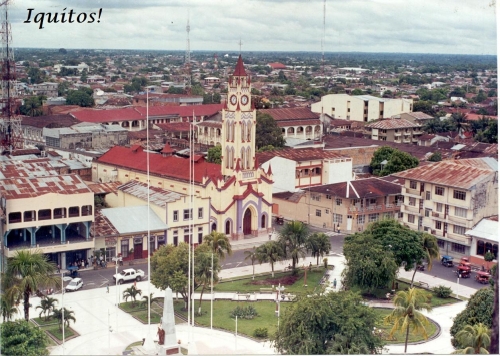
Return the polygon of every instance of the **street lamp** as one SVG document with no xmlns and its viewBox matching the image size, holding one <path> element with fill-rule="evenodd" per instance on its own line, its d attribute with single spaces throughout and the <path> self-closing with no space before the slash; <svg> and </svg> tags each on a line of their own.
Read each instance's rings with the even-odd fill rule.
<svg viewBox="0 0 500 356">
<path fill-rule="evenodd" d="M 64 281 L 67 281 L 73 279 L 70 277 L 66 276 L 65 278 L 64 273 L 65 272 L 61 272 L 61 278 L 62 294 L 61 298 L 62 326 L 62 352 L 63 356 L 65 353 L 64 349 L 65 345 L 65 336 L 64 317 L 64 292 L 65 290 L 64 285 Z"/>
<path fill-rule="evenodd" d="M 278 319 L 278 329 L 279 327 L 280 309 L 280 303 L 281 293 L 285 290 L 285 286 L 281 286 L 281 282 L 276 288 L 276 304 L 277 302 L 276 308 L 276 312 Z"/>
<path fill-rule="evenodd" d="M 213 259 L 214 255 L 212 252 L 211 259 L 211 310 L 210 327 L 211 331 L 213 327 L 213 302 L 214 298 L 213 289 L 213 267 L 214 269 L 213 263 Z"/>
</svg>

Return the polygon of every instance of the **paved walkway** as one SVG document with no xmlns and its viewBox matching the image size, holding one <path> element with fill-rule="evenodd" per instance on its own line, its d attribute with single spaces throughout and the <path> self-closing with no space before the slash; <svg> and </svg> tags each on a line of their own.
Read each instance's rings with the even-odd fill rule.
<svg viewBox="0 0 500 356">
<path fill-rule="evenodd" d="M 64 354 L 69 355 L 121 355 L 127 345 L 140 340 L 148 335 L 156 339 L 156 325 L 151 325 L 151 330 L 128 314 L 117 309 L 116 302 L 127 285 L 121 286 L 110 286 L 108 294 L 105 288 L 86 290 L 65 294 L 64 307 L 74 311 L 77 322 L 71 326 L 81 335 L 79 337 L 69 340 L 65 344 Z M 254 341 L 241 336 L 235 337 L 234 333 L 225 332 L 194 327 L 190 338 L 187 324 L 177 325 L 177 338 L 181 340 L 181 346 L 190 348 L 190 354 L 271 354 L 275 353 L 268 342 L 264 343 Z M 448 354 L 453 351 L 450 341 L 449 330 L 455 315 L 465 308 L 466 301 L 451 305 L 437 308 L 427 315 L 441 325 L 441 335 L 430 342 L 408 346 L 408 352 L 412 353 L 433 351 L 433 353 Z M 336 267 L 329 274 L 329 289 L 335 291 L 340 289 L 341 274 L 344 267 L 344 258 L 342 254 L 333 254 L 328 256 L 328 263 Z M 428 283 L 430 287 L 441 284 L 449 286 L 460 295 L 468 297 L 477 290 L 465 287 L 417 272 L 415 280 Z M 223 280 L 252 274 L 252 265 L 222 270 L 219 275 Z M 151 285 L 148 292 L 148 281 L 136 283 L 146 296 L 149 291 L 158 297 L 164 293 Z M 276 296 L 270 293 L 254 293 L 252 299 L 274 300 Z M 255 264 L 255 274 L 270 272 L 271 268 L 269 264 Z M 227 299 L 242 298 L 235 293 L 215 293 L 214 297 Z M 40 298 L 31 298 L 32 307 L 29 315 L 36 316 L 39 312 L 34 309 L 40 304 Z M 386 346 L 386 353 L 401 354 L 404 346 Z M 299 262 L 300 266 L 316 265 L 316 258 L 308 257 Z M 290 261 L 275 263 L 275 272 L 282 271 L 289 265 Z M 63 355 L 62 346 L 57 346 L 51 350 L 51 355 Z M 411 272 L 400 270 L 400 276 L 411 280 Z M 372 306 L 392 307 L 391 303 L 377 303 Z M 211 299 L 211 294 L 206 292 L 203 299 Z M 265 238 L 261 237 L 257 242 L 265 243 Z M 333 289 L 333 282 L 336 278 L 337 286 Z M 60 300 L 61 295 L 53 295 Z M 242 242 L 236 245 L 243 246 Z"/>
</svg>

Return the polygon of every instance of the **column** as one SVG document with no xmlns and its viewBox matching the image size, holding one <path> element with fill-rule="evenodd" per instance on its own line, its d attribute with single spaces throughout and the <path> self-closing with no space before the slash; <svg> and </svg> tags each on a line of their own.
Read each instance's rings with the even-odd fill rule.
<svg viewBox="0 0 500 356">
<path fill-rule="evenodd" d="M 66 269 L 66 254 L 65 252 L 61 252 L 60 255 L 60 265 L 61 269 Z"/>
</svg>

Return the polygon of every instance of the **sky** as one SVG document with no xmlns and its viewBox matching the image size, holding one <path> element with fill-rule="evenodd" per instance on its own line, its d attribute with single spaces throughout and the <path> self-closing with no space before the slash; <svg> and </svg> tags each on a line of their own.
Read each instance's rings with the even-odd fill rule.
<svg viewBox="0 0 500 356">
<path fill-rule="evenodd" d="M 325 21 L 323 14 L 324 0 L 83 0 L 14 0 L 10 6 L 9 17 L 12 24 L 13 47 L 61 48 L 183 50 L 187 48 L 186 26 L 189 17 L 190 29 L 190 47 L 192 51 L 202 50 L 234 52 L 242 51 L 390 52 L 464 54 L 497 54 L 497 17 L 496 0 L 326 0 Z M 68 22 L 70 9 L 76 14 L 73 18 L 87 19 L 84 23 Z M 102 9 L 99 22 L 88 23 L 92 12 L 97 13 Z M 52 18 L 57 12 L 59 23 L 48 23 L 49 12 Z M 66 23 L 61 22 L 62 13 L 66 13 Z M 40 30 L 42 13 L 45 13 L 43 26 Z"/>
</svg>

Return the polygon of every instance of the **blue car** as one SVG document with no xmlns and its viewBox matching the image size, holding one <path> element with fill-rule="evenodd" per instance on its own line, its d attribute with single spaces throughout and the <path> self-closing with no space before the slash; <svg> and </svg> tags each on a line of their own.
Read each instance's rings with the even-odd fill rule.
<svg viewBox="0 0 500 356">
<path fill-rule="evenodd" d="M 443 265 L 447 267 L 452 267 L 454 266 L 453 261 L 453 257 L 445 255 L 443 255 L 441 261 L 442 265 Z"/>
</svg>

